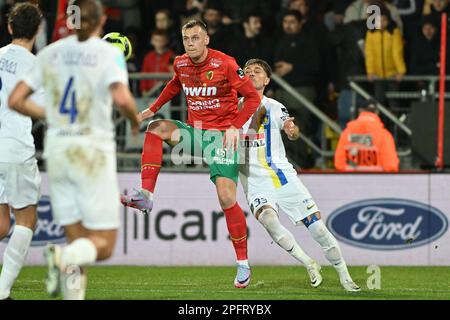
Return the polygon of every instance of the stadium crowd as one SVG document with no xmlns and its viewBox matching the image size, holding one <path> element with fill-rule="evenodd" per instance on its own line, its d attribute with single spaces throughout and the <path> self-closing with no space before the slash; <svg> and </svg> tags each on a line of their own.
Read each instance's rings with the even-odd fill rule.
<svg viewBox="0 0 450 320">
<path fill-rule="evenodd" d="M 167 0 L 163 1 L 145 0 L 102 0 L 109 18 L 104 32 L 121 31 L 131 40 L 134 51 L 128 62 L 129 72 L 171 72 L 174 57 L 184 52 L 179 30 L 181 25 L 191 19 L 202 19 L 208 26 L 210 37 L 209 47 L 220 50 L 234 57 L 241 67 L 248 59 L 258 57 L 269 62 L 277 75 L 281 77 L 333 119 L 337 120 L 342 128 L 357 115 L 352 108 L 352 96 L 347 77 L 355 75 L 366 75 L 376 99 L 393 109 L 397 103 L 386 99 L 385 92 L 398 89 L 403 77 L 407 75 L 438 75 L 440 54 L 440 13 L 450 11 L 450 0 Z M 46 45 L 70 34 L 65 23 L 68 0 L 35 0 L 45 13 L 34 51 L 38 51 Z M 302 133 L 316 140 L 320 140 L 320 126 L 313 116 L 286 92 L 272 83 L 266 94 L 284 103 L 298 120 Z M 314 156 L 305 143 L 286 143 L 296 163 L 305 168 L 314 167 Z M 6 15 L 15 0 L 0 0 L 1 15 L 0 28 L 1 47 L 10 41 L 6 26 Z M 378 5 L 381 13 L 381 23 L 374 29 L 368 27 L 367 7 L 371 5 Z M 157 81 L 144 80 L 131 87 L 136 97 L 149 95 Z"/>
</svg>

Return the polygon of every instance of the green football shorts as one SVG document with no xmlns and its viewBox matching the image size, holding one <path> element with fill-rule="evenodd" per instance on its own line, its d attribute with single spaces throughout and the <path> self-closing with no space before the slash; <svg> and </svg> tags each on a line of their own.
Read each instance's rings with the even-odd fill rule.
<svg viewBox="0 0 450 320">
<path fill-rule="evenodd" d="M 210 169 L 210 179 L 215 184 L 217 177 L 224 177 L 232 179 L 237 185 L 239 173 L 239 153 L 233 151 L 229 152 L 223 148 L 223 138 L 224 132 L 217 130 L 205 130 L 197 129 L 187 124 L 177 120 L 171 120 L 180 130 L 180 141 L 174 148 L 178 152 L 189 153 L 192 155 L 202 157 L 206 162 Z"/>
</svg>

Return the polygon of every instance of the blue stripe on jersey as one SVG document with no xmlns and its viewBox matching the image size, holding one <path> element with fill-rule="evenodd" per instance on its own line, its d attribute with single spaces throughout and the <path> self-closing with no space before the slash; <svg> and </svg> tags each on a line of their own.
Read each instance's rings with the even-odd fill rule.
<svg viewBox="0 0 450 320">
<path fill-rule="evenodd" d="M 266 116 L 268 120 L 266 124 L 264 124 L 264 125 L 266 132 L 266 161 L 269 166 L 275 173 L 280 181 L 281 185 L 283 186 L 288 183 L 287 179 L 282 170 L 277 168 L 275 164 L 273 163 L 272 163 L 271 142 L 271 125 L 270 110 L 268 110 L 266 114 Z"/>
</svg>

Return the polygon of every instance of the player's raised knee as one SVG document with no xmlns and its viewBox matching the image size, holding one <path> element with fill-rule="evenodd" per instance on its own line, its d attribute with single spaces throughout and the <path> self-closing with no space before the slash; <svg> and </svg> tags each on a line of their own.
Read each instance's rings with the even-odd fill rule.
<svg viewBox="0 0 450 320">
<path fill-rule="evenodd" d="M 150 132 L 158 136 L 162 139 L 165 140 L 170 138 L 173 130 L 174 130 L 173 123 L 169 121 L 165 120 L 157 120 L 150 122 L 147 128 L 147 132 Z"/>
</svg>

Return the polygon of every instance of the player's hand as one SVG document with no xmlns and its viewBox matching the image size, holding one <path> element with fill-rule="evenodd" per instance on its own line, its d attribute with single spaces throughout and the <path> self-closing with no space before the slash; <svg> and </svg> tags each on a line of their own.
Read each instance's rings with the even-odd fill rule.
<svg viewBox="0 0 450 320">
<path fill-rule="evenodd" d="M 142 121 L 150 118 L 154 116 L 155 113 L 148 108 L 143 111 L 138 113 L 138 118 L 139 122 L 143 122 Z"/>
<path fill-rule="evenodd" d="M 290 140 L 294 140 L 298 138 L 299 136 L 299 127 L 295 125 L 294 121 L 295 117 L 291 117 L 286 119 L 283 128 L 284 132 L 285 132 Z"/>
<path fill-rule="evenodd" d="M 236 151 L 238 149 L 239 139 L 239 133 L 240 135 L 239 129 L 233 126 L 231 126 L 226 130 L 224 135 L 223 138 L 223 147 L 228 150 Z"/>
</svg>

